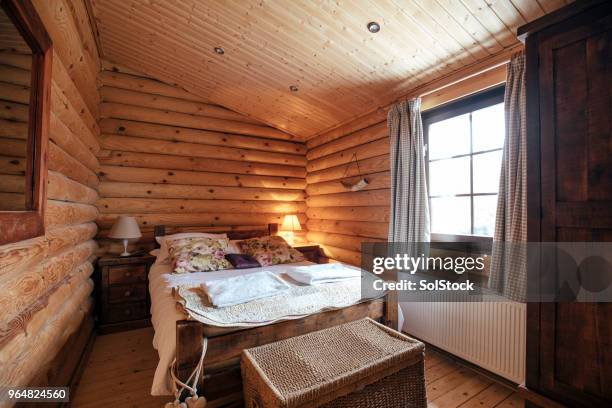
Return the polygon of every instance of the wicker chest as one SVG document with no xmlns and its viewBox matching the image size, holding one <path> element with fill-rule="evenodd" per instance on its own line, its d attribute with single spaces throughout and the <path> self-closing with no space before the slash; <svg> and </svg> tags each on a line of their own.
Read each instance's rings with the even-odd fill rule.
<svg viewBox="0 0 612 408">
<path fill-rule="evenodd" d="M 423 344 L 376 322 L 368 318 L 243 351 L 241 365 L 246 408 L 299 407 L 388 408 L 426 408 L 423 354 L 425 349 Z"/>
</svg>

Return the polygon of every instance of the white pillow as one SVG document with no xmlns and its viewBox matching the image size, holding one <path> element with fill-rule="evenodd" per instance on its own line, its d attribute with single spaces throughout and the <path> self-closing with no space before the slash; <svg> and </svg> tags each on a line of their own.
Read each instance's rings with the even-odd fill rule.
<svg viewBox="0 0 612 408">
<path fill-rule="evenodd" d="M 156 241 L 160 244 L 159 254 L 157 256 L 157 262 L 161 262 L 160 263 L 168 261 L 170 256 L 169 253 L 167 242 L 179 239 L 188 238 L 202 237 L 207 238 L 227 238 L 227 234 L 222 234 L 200 233 L 194 232 L 192 233 L 180 233 L 169 235 L 155 237 Z"/>
</svg>

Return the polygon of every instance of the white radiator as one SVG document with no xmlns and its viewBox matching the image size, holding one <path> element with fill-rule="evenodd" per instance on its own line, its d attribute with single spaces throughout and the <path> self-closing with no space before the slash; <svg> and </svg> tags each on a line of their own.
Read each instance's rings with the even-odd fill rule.
<svg viewBox="0 0 612 408">
<path fill-rule="evenodd" d="M 523 384 L 525 379 L 526 319 L 526 304 L 507 301 L 505 302 L 486 302 L 482 303 L 436 302 L 402 303 L 401 308 L 404 315 L 404 331 L 418 338 L 518 384 Z"/>
</svg>

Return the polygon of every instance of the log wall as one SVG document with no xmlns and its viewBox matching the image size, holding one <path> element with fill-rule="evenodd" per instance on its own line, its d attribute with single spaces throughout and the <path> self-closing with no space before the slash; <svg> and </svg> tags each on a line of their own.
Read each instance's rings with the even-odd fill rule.
<svg viewBox="0 0 612 408">
<path fill-rule="evenodd" d="M 91 308 L 91 295 L 93 284 L 90 278 L 93 269 L 92 258 L 97 246 L 95 242 L 97 209 L 94 204 L 98 197 L 98 173 L 99 129 L 97 124 L 98 96 L 95 79 L 99 68 L 94 44 L 85 37 L 92 30 L 82 25 L 89 23 L 76 15 L 83 2 L 69 0 L 32 0 L 54 43 L 52 80 L 48 184 L 48 199 L 45 220 L 45 235 L 25 241 L 0 246 L 0 357 L 0 386 L 23 386 L 48 381 L 41 376 L 67 340 L 77 329 Z M 0 54 L 0 69 L 20 73 L 29 68 L 24 60 L 9 54 Z M 13 158 L 6 160 L 0 156 L 0 169 L 22 175 L 23 164 Z M 19 83 L 20 75 L 14 75 L 15 83 Z M 1 129 L 8 129 L 3 122 Z"/>
<path fill-rule="evenodd" d="M 118 250 L 118 244 L 105 238 L 115 219 L 123 214 L 136 216 L 144 237 L 132 247 L 149 248 L 153 247 L 152 229 L 155 224 L 212 227 L 244 227 L 282 221 L 284 214 L 297 213 L 305 225 L 306 219 L 305 182 L 306 170 L 306 144 L 290 141 L 291 136 L 248 117 L 210 103 L 179 88 L 104 61 L 100 78 L 101 151 L 97 154 L 100 162 L 98 210 L 99 240 L 102 247 L 112 253 Z"/>
</svg>

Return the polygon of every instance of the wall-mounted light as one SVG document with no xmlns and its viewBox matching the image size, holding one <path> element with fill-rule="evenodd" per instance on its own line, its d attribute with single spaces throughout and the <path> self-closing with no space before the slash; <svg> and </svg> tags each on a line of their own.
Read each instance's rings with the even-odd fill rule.
<svg viewBox="0 0 612 408">
<path fill-rule="evenodd" d="M 367 29 L 372 33 L 377 33 L 380 31 L 381 27 L 379 23 L 372 21 L 367 24 Z"/>
<path fill-rule="evenodd" d="M 214 47 L 214 51 L 219 55 L 223 55 L 225 52 L 223 48 L 221 47 Z"/>
<path fill-rule="evenodd" d="M 299 90 L 297 86 L 295 85 L 290 85 L 289 88 L 291 92 L 297 92 Z"/>
</svg>

